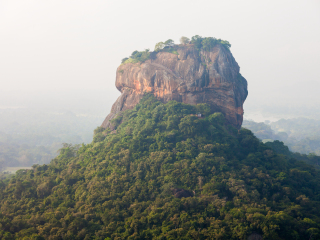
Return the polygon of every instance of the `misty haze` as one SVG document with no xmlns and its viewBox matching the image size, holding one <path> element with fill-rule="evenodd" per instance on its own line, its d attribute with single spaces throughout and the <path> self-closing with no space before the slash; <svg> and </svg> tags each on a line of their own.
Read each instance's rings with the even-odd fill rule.
<svg viewBox="0 0 320 240">
<path fill-rule="evenodd" d="M 83 1 L 3 0 L 0 4 L 0 193 L 0 239 L 320 239 L 320 172 L 320 2 L 315 0 L 305 1 L 187 1 Z M 54 222 L 48 215 L 55 213 Z M 235 214 L 236 208 L 243 212 Z M 161 214 L 167 208 L 168 212 Z"/>
</svg>

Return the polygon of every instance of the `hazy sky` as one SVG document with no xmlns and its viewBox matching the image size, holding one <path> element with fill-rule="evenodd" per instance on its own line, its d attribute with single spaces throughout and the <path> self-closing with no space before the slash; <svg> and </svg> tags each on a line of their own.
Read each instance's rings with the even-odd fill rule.
<svg viewBox="0 0 320 240">
<path fill-rule="evenodd" d="M 232 44 L 231 50 L 249 84 L 249 96 L 245 104 L 245 112 L 267 103 L 275 106 L 318 106 L 320 101 L 320 0 L 297 1 L 291 0 L 261 1 L 199 0 L 195 1 L 185 0 L 129 0 L 85 0 L 56 0 L 52 1 L 36 0 L 0 0 L 0 107 L 39 104 L 51 106 L 64 104 L 68 107 L 81 107 L 101 110 L 102 114 L 106 114 L 119 94 L 114 85 L 116 69 L 120 63 L 121 59 L 128 56 L 135 50 L 153 49 L 156 43 L 171 38 L 177 42 L 181 36 L 193 37 L 193 35 L 210 36 L 227 40 Z"/>
</svg>

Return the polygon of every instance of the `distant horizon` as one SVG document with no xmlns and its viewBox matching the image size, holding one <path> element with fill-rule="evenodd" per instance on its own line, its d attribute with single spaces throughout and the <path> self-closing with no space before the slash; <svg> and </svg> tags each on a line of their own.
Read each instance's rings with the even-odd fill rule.
<svg viewBox="0 0 320 240">
<path fill-rule="evenodd" d="M 55 111 L 61 112 L 70 111 L 76 114 L 86 114 L 106 117 L 109 113 L 113 104 L 120 95 L 121 94 L 114 85 L 114 89 L 117 93 L 117 95 L 108 95 L 104 89 L 96 90 L 94 89 L 78 91 L 64 91 L 59 93 L 59 96 L 54 92 L 42 92 L 37 95 L 32 95 L 20 96 L 0 94 L 0 109 L 32 109 L 45 110 L 46 112 Z M 263 122 L 267 120 L 274 121 L 281 119 L 296 118 L 302 117 L 316 119 L 320 119 L 320 106 L 316 101 L 306 107 L 303 103 L 297 104 L 292 102 L 289 106 L 285 102 L 283 103 L 274 104 L 271 102 L 264 102 L 253 103 L 246 100 L 244 103 L 244 119 L 251 119 L 257 122 Z M 248 98 L 250 98 L 250 90 L 249 92 Z"/>
<path fill-rule="evenodd" d="M 24 111 L 30 109 L 30 110 L 41 111 L 48 113 L 64 113 L 69 111 L 77 115 L 99 116 L 106 117 L 110 112 L 112 104 L 116 101 L 117 97 L 116 98 L 105 96 L 109 100 L 107 106 L 101 106 L 100 101 L 105 97 L 101 95 L 98 99 L 92 99 L 89 103 L 87 99 L 83 99 L 79 96 L 66 104 L 63 98 L 59 98 L 57 102 L 51 95 L 43 105 L 37 105 L 31 104 L 40 98 L 35 97 L 25 102 L 25 105 L 20 104 L 12 104 L 0 105 L 0 110 L 14 110 L 19 111 L 19 109 Z M 244 107 L 244 120 L 252 120 L 256 122 L 262 122 L 269 121 L 274 122 L 282 119 L 305 118 L 320 120 L 320 106 L 309 107 L 303 106 L 291 106 L 291 108 L 287 107 L 288 106 L 273 107 L 272 104 L 266 105 L 254 105 L 246 108 L 246 101 Z"/>
</svg>

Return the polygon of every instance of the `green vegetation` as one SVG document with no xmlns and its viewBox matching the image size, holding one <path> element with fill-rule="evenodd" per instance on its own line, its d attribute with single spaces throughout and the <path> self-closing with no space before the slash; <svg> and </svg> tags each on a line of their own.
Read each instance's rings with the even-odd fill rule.
<svg viewBox="0 0 320 240">
<path fill-rule="evenodd" d="M 167 47 L 168 48 L 172 48 L 174 45 L 174 41 L 172 39 L 168 39 L 168 40 L 164 42 L 160 42 L 155 45 L 155 47 L 154 51 L 157 52 L 161 51 L 162 50 Z"/>
<path fill-rule="evenodd" d="M 155 45 L 154 52 L 150 52 L 148 48 L 144 51 L 139 52 L 137 50 L 133 52 L 129 58 L 123 58 L 121 62 L 122 64 L 143 62 L 151 58 L 152 53 L 163 52 L 167 52 L 179 55 L 175 47 L 174 41 L 171 39 L 166 40 L 168 41 L 163 42 L 159 42 Z M 191 42 L 189 38 L 185 37 L 181 37 L 180 40 L 181 44 L 185 44 L 190 43 L 194 44 L 198 50 L 203 49 L 204 51 L 208 51 L 212 50 L 212 48 L 218 44 L 220 44 L 229 50 L 231 46 L 231 44 L 227 41 L 210 37 L 201 37 L 198 35 L 196 35 L 192 37 Z"/>
<path fill-rule="evenodd" d="M 258 123 L 251 121 L 245 120 L 243 123 L 243 127 L 250 129 L 259 139 L 278 153 L 283 154 L 289 157 L 295 158 L 306 162 L 313 165 L 318 168 L 320 167 L 320 147 L 319 128 L 320 124 L 317 120 L 298 118 L 300 119 L 282 119 L 278 121 L 268 124 L 262 122 Z"/>
<path fill-rule="evenodd" d="M 202 37 L 198 35 L 196 35 L 191 38 L 191 43 L 195 45 L 195 46 L 198 50 L 202 49 L 205 51 L 209 51 L 218 44 L 220 44 L 226 48 L 228 50 L 230 49 L 231 45 L 228 41 L 214 38 L 215 37 Z"/>
<path fill-rule="evenodd" d="M 128 63 L 132 63 L 143 62 L 150 58 L 150 54 L 149 49 L 144 50 L 146 51 L 140 51 L 142 52 L 137 51 L 137 50 L 133 52 L 129 58 L 126 58 L 122 59 L 122 64 Z"/>
<path fill-rule="evenodd" d="M 320 173 L 311 166 L 283 155 L 277 155 L 271 149 L 261 142 L 247 129 L 237 130 L 225 124 L 222 113 L 210 113 L 209 107 L 204 104 L 193 106 L 173 101 L 163 105 L 151 95 L 146 95 L 135 108 L 124 112 L 113 121 L 116 131 L 105 130 L 101 128 L 96 129 L 93 143 L 77 148 L 66 144 L 58 156 L 48 165 L 35 165 L 31 171 L 20 171 L 9 180 L 0 181 L 0 239 L 246 239 L 253 232 L 263 235 L 264 239 L 320 239 Z M 190 192 L 194 192 L 194 196 L 177 198 L 171 193 L 178 188 L 182 188 Z M 200 112 L 205 118 L 199 118 L 195 115 Z"/>
<path fill-rule="evenodd" d="M 314 153 L 304 154 L 303 154 L 296 152 L 295 153 L 290 151 L 288 147 L 282 142 L 278 140 L 277 140 L 270 142 L 266 142 L 265 145 L 268 146 L 273 149 L 276 153 L 285 155 L 290 158 L 295 158 L 295 159 L 303 161 L 316 167 L 316 168 L 320 168 L 320 156 L 315 155 Z"/>
<path fill-rule="evenodd" d="M 122 64 L 130 63 L 134 63 L 143 62 L 151 58 L 152 51 L 151 53 L 149 49 L 144 50 L 146 51 L 140 51 L 142 52 L 136 51 L 134 51 L 129 58 L 125 58 L 121 60 Z M 160 51 L 170 52 L 171 53 L 178 54 L 176 50 L 173 48 L 174 44 L 174 42 L 172 39 L 168 39 L 168 40 L 164 42 L 160 42 L 155 45 L 155 54 Z"/>
<path fill-rule="evenodd" d="M 168 47 L 166 48 L 165 48 L 161 51 L 163 52 L 167 52 L 172 53 L 178 55 L 180 54 L 176 51 L 176 49 L 172 47 Z"/>
<path fill-rule="evenodd" d="M 180 43 L 183 44 L 188 44 L 190 41 L 190 39 L 184 36 L 183 35 L 180 39 Z"/>
</svg>

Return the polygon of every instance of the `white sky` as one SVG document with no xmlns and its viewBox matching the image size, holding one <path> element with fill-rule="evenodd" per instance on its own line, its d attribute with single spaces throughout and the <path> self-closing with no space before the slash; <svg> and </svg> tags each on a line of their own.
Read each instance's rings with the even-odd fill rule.
<svg viewBox="0 0 320 240">
<path fill-rule="evenodd" d="M 319 106 L 320 100 L 320 0 L 292 0 L 253 1 L 241 0 L 199 0 L 195 1 L 185 0 L 134 0 L 72 0 L 0 0 L 0 106 L 22 106 L 28 104 L 61 105 L 65 104 L 72 108 L 79 104 L 87 108 L 91 106 L 107 114 L 119 94 L 114 85 L 116 69 L 120 63 L 121 59 L 128 56 L 135 50 L 153 49 L 156 43 L 171 38 L 177 42 L 181 36 L 193 37 L 193 35 L 210 36 L 227 40 L 232 44 L 231 50 L 249 84 L 249 96 L 245 105 L 245 112 L 264 104 L 278 105 Z"/>
</svg>

